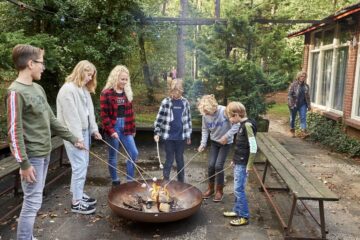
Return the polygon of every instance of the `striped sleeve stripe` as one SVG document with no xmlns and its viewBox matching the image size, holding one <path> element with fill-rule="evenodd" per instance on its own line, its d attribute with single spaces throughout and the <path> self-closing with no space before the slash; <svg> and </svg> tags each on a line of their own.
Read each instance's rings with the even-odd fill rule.
<svg viewBox="0 0 360 240">
<path fill-rule="evenodd" d="M 10 100 L 11 101 L 8 101 L 9 120 L 10 127 L 9 129 L 9 133 L 11 141 L 11 146 L 13 150 L 13 154 L 15 158 L 16 158 L 18 162 L 22 162 L 22 158 L 18 141 L 17 136 L 17 130 L 16 126 L 17 118 L 17 114 L 16 110 L 17 104 L 16 92 L 15 91 L 11 91 L 9 96 Z"/>
</svg>

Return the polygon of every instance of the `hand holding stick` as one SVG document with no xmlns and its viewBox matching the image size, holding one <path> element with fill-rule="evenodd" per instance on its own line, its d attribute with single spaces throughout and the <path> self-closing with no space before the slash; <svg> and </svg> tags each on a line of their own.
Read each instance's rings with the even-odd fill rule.
<svg viewBox="0 0 360 240">
<path fill-rule="evenodd" d="M 159 164 L 160 169 L 163 169 L 163 164 L 161 163 L 159 149 L 159 145 L 158 141 L 156 141 L 157 147 L 157 152 L 158 156 Z"/>
</svg>

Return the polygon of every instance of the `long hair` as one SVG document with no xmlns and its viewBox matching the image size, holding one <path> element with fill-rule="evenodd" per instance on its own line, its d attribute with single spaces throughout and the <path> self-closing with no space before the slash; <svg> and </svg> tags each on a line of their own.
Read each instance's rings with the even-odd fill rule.
<svg viewBox="0 0 360 240">
<path fill-rule="evenodd" d="M 86 86 L 89 92 L 94 93 L 97 85 L 97 72 L 95 66 L 90 62 L 86 60 L 81 60 L 75 67 L 70 75 L 66 77 L 66 82 L 73 82 L 79 87 L 81 87 L 83 83 L 85 77 L 85 73 L 93 71 L 94 73 L 92 80 L 87 83 Z"/>
<path fill-rule="evenodd" d="M 197 106 L 200 113 L 204 116 L 208 113 L 208 114 L 212 114 L 216 112 L 218 105 L 214 95 L 212 94 L 210 95 L 204 95 L 198 102 Z"/>
<path fill-rule="evenodd" d="M 303 74 L 305 74 L 305 79 L 306 81 L 307 73 L 304 71 L 299 71 L 296 76 L 296 80 L 298 81 Z"/>
<path fill-rule="evenodd" d="M 115 89 L 121 73 L 126 73 L 128 76 L 128 82 L 125 84 L 124 89 L 125 94 L 129 102 L 132 102 L 133 98 L 133 94 L 130 81 L 130 76 L 129 71 L 127 67 L 123 65 L 116 65 L 112 70 L 109 75 L 105 86 L 103 89 L 103 90 L 110 89 Z"/>
</svg>

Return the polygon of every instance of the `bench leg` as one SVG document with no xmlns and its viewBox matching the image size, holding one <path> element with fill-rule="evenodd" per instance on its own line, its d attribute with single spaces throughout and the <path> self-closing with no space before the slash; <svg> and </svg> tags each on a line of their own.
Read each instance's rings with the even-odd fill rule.
<svg viewBox="0 0 360 240">
<path fill-rule="evenodd" d="M 296 206 L 297 201 L 297 197 L 293 194 L 293 201 L 290 214 L 288 222 L 287 229 L 285 231 L 285 235 L 288 236 L 290 235 L 290 231 L 291 227 L 294 214 Z"/>
<path fill-rule="evenodd" d="M 60 157 L 59 162 L 61 168 L 63 165 L 63 158 L 64 146 L 63 144 L 60 148 L 61 153 L 60 151 Z"/>
<path fill-rule="evenodd" d="M 319 200 L 319 207 L 320 219 L 321 235 L 322 239 L 326 239 L 326 235 L 325 222 L 324 209 L 324 205 L 323 200 Z"/>
<path fill-rule="evenodd" d="M 263 174 L 262 182 L 264 185 L 265 182 L 267 171 L 269 165 L 269 161 L 267 160 L 266 159 L 265 166 Z"/>
<path fill-rule="evenodd" d="M 20 175 L 18 172 L 14 174 L 14 179 L 15 177 L 14 184 L 14 197 L 16 197 L 20 194 L 19 193 L 18 189 L 21 182 L 20 179 Z"/>
</svg>

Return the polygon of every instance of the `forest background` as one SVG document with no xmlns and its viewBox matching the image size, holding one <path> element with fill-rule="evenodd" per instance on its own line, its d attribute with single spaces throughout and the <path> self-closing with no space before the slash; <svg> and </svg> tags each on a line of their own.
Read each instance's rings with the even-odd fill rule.
<svg viewBox="0 0 360 240">
<path fill-rule="evenodd" d="M 170 22 L 155 23 L 147 20 L 157 17 L 178 17 L 186 11 L 186 18 L 214 18 L 216 3 L 220 3 L 219 13 L 221 19 L 227 20 L 227 24 L 223 24 L 219 21 L 212 25 L 203 26 L 189 25 L 183 26 L 185 70 L 183 78 L 185 83 L 185 96 L 191 101 L 195 122 L 198 114 L 195 110 L 196 99 L 203 94 L 214 94 L 221 104 L 236 99 L 244 103 L 253 118 L 265 113 L 269 105 L 263 100 L 267 93 L 285 89 L 294 78 L 295 74 L 301 69 L 303 46 L 303 37 L 287 39 L 288 34 L 308 26 L 308 24 L 290 24 L 258 23 L 257 19 L 319 20 L 358 0 L 314 0 L 310 1 L 288 0 L 123 0 L 45 0 L 21 1 L 0 1 L 0 100 L 0 139 L 4 139 L 6 134 L 5 96 L 7 87 L 16 77 L 11 58 L 11 50 L 16 44 L 23 43 L 32 44 L 44 48 L 46 52 L 46 69 L 39 83 L 45 88 L 49 102 L 54 110 L 57 92 L 78 61 L 86 59 L 94 63 L 98 72 L 98 85 L 96 93 L 93 98 L 97 113 L 99 113 L 99 95 L 112 68 L 119 63 L 129 67 L 131 75 L 131 82 L 135 97 L 137 119 L 152 122 L 159 105 L 157 94 L 164 95 L 166 91 L 166 83 L 163 79 L 163 74 L 169 72 L 173 66 L 177 67 L 177 40 L 180 27 Z M 145 106 L 157 106 L 152 109 Z"/>
</svg>

